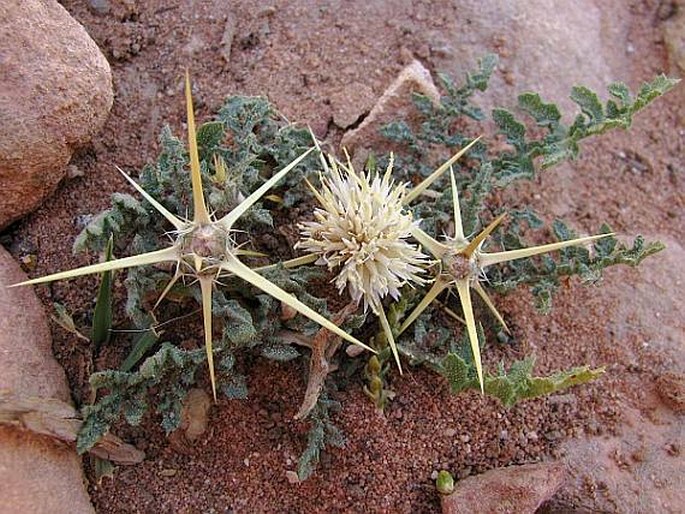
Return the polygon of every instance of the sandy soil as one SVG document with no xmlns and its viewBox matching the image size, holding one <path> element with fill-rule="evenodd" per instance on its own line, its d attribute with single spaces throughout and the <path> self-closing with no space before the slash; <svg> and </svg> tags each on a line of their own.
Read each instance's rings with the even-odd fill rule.
<svg viewBox="0 0 685 514">
<path fill-rule="evenodd" d="M 497 301 L 513 328 L 516 340 L 509 346 L 491 345 L 484 356 L 488 367 L 534 353 L 541 373 L 576 365 L 608 365 L 608 374 L 598 382 L 558 395 L 505 409 L 494 400 L 471 393 L 452 397 L 442 379 L 419 368 L 391 381 L 397 398 L 382 416 L 363 395 L 360 382 L 352 382 L 337 395 L 344 408 L 334 419 L 348 437 L 346 449 L 326 452 L 317 473 L 305 483 L 290 484 L 285 473 L 293 470 L 306 440 L 307 423 L 292 421 L 304 389 L 301 366 L 248 358 L 239 362 L 249 377 L 250 398 L 246 401 L 221 401 L 211 412 L 210 428 L 190 454 L 175 452 L 153 418 L 138 428 L 122 427 L 120 434 L 147 452 L 144 464 L 119 470 L 115 477 L 89 487 L 97 512 L 436 512 L 440 506 L 431 475 L 445 468 L 460 478 L 499 466 L 565 457 L 564 444 L 576 438 L 621 437 L 630 424 L 625 415 L 626 405 L 644 414 L 664 407 L 652 384 L 667 370 L 682 376 L 685 366 L 657 345 L 645 346 L 646 339 L 659 332 L 659 318 L 645 316 L 633 327 L 611 320 L 630 299 L 630 282 L 640 280 L 640 271 L 615 268 L 606 273 L 603 288 L 587 288 L 570 281 L 555 299 L 555 309 L 549 317 L 536 313 L 525 290 Z M 363 10 L 340 3 L 325 10 L 305 1 L 251 8 L 252 2 L 221 2 L 111 1 L 111 12 L 103 15 L 74 0 L 61 2 L 88 30 L 112 63 L 116 98 L 105 130 L 72 160 L 84 176 L 68 181 L 37 211 L 12 227 L 4 237 L 15 257 L 36 254 L 35 276 L 87 263 L 88 256 L 71 256 L 71 245 L 85 215 L 107 208 L 112 191 L 129 190 L 112 165 L 135 171 L 158 153 L 157 135 L 164 122 L 181 134 L 184 112 L 181 76 L 186 65 L 192 70 L 199 119 L 207 119 L 230 93 L 266 94 L 289 119 L 312 125 L 317 134 L 337 142 L 343 133 L 332 122 L 331 96 L 338 85 L 363 79 L 368 91 L 378 97 L 402 67 L 407 52 L 422 53 L 410 43 L 434 28 L 433 19 L 454 15 L 447 2 L 437 2 L 430 17 L 409 2 L 391 10 L 380 1 L 365 2 Z M 632 130 L 587 142 L 582 160 L 510 192 L 512 202 L 529 201 L 549 219 L 559 214 L 588 232 L 605 220 L 621 233 L 658 235 L 683 242 L 683 127 L 685 96 L 681 87 L 638 118 Z M 659 3 L 634 1 L 624 23 L 645 56 L 625 80 L 633 85 L 665 69 L 665 55 L 655 14 Z M 84 397 L 89 373 L 107 362 L 92 363 L 90 346 L 53 326 L 55 353 L 67 372 L 77 402 Z M 598 496 L 583 472 L 578 472 L 548 507 L 548 512 L 613 512 L 620 508 Z M 38 289 L 46 305 L 59 300 L 81 317 L 94 306 L 95 277 Z M 237 20 L 227 62 L 222 37 L 231 38 L 231 19 Z M 127 350 L 114 349 L 103 361 L 113 361 Z M 661 459 L 682 459 L 663 448 Z M 680 424 L 683 418 L 668 416 L 662 422 Z M 316 39 L 302 34 L 316 26 Z M 630 164 L 636 157 L 646 165 L 636 168 Z M 121 283 L 117 285 L 118 298 L 125 297 Z M 432 67 L 430 54 L 422 60 Z M 402 27 L 411 27 L 411 39 Z M 635 466 L 626 473 L 641 473 Z"/>
</svg>

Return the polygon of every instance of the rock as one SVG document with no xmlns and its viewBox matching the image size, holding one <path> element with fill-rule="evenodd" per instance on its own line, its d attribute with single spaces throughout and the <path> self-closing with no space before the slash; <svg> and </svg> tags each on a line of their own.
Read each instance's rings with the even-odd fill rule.
<svg viewBox="0 0 685 514">
<path fill-rule="evenodd" d="M 663 234 L 645 234 L 645 241 L 661 240 L 667 249 L 646 259 L 638 268 L 618 267 L 605 273 L 610 275 L 596 292 L 602 319 L 606 320 L 606 333 L 621 346 L 620 358 L 625 362 L 637 362 L 645 371 L 629 373 L 643 385 L 641 398 L 624 397 L 616 408 L 622 419 L 619 433 L 563 441 L 561 448 L 569 474 L 569 480 L 550 506 L 550 512 L 557 512 L 555 502 L 560 501 L 559 507 L 582 502 L 591 512 L 642 512 L 681 513 L 685 504 L 685 492 L 680 479 L 685 473 L 685 460 L 677 449 L 685 446 L 685 426 L 682 415 L 685 410 L 685 319 L 682 314 L 682 292 L 685 281 L 685 249 L 676 239 Z M 633 345 L 622 343 L 634 340 Z"/>
<path fill-rule="evenodd" d="M 566 472 L 562 463 L 538 463 L 495 469 L 480 475 L 469 477 L 456 483 L 453 494 L 441 496 L 442 514 L 470 514 L 476 512 L 495 514 L 520 514 L 533 513 L 546 501 L 550 499 L 563 483 Z"/>
<path fill-rule="evenodd" d="M 181 423 L 178 429 L 169 435 L 169 439 L 171 443 L 177 451 L 187 454 L 192 453 L 192 445 L 203 435 L 207 428 L 209 411 L 212 405 L 211 397 L 204 390 L 197 388 L 193 388 L 187 394 L 183 401 L 183 405 L 181 413 Z"/>
<path fill-rule="evenodd" d="M 329 96 L 333 113 L 333 121 L 335 125 L 342 129 L 346 129 L 358 122 L 361 117 L 370 111 L 373 106 L 376 99 L 372 89 L 367 85 L 363 83 L 355 83 L 340 89 Z"/>
<path fill-rule="evenodd" d="M 53 357 L 51 336 L 46 316 L 42 306 L 31 287 L 8 288 L 7 286 L 26 280 L 26 276 L 5 249 L 0 246 L 0 388 L 32 397 L 55 398 L 70 402 L 70 395 L 64 371 Z"/>
<path fill-rule="evenodd" d="M 620 407 L 624 420 L 620 435 L 593 437 L 565 441 L 561 447 L 569 473 L 569 479 L 558 495 L 560 505 L 555 505 L 556 497 L 549 505 L 549 512 L 559 512 L 565 505 L 582 503 L 591 512 L 647 512 L 675 514 L 684 512 L 685 496 L 681 478 L 685 473 L 685 460 L 680 452 L 685 442 L 685 425 L 682 421 L 682 416 L 659 404 L 639 405 L 643 412 L 627 402 Z"/>
<path fill-rule="evenodd" d="M 414 61 L 404 68 L 392 84 L 388 87 L 359 127 L 346 133 L 343 138 L 340 145 L 355 155 L 355 164 L 363 163 L 371 148 L 377 151 L 388 146 L 388 141 L 380 136 L 379 131 L 382 126 L 392 121 L 404 120 L 411 125 L 411 120 L 415 118 L 417 113 L 412 102 L 412 93 L 419 93 L 425 95 L 435 102 L 439 101 L 440 95 L 432 80 L 430 73 L 419 61 Z"/>
<path fill-rule="evenodd" d="M 685 75 L 685 2 L 680 1 L 676 13 L 663 24 L 664 40 L 668 53 L 671 72 L 680 74 L 680 76 Z"/>
<path fill-rule="evenodd" d="M 38 435 L 46 435 L 52 438 L 69 444 L 73 448 L 82 425 L 82 421 L 74 408 L 69 404 L 61 400 L 53 398 L 29 398 L 4 390 L 0 390 L 0 425 L 13 426 Z M 90 451 L 92 455 L 115 462 L 121 465 L 131 465 L 141 463 L 144 459 L 144 453 L 132 446 L 125 443 L 111 433 L 107 433 Z"/>
<path fill-rule="evenodd" d="M 88 0 L 88 6 L 95 14 L 105 15 L 109 13 L 111 8 L 110 4 L 108 0 Z"/>
<path fill-rule="evenodd" d="M 610 311 L 606 311 L 607 326 L 618 342 L 638 331 L 644 339 L 643 351 L 661 353 L 669 364 L 669 371 L 681 375 L 685 375 L 685 355 L 682 348 L 685 343 L 685 319 L 682 315 L 682 292 L 685 281 L 685 269 L 682 264 L 685 260 L 685 249 L 677 239 L 664 234 L 644 234 L 645 241 L 660 241 L 667 247 L 661 252 L 648 258 L 636 269 L 621 267 L 612 273 L 618 278 L 604 281 L 602 294 L 608 298 L 621 299 Z"/>
<path fill-rule="evenodd" d="M 474 102 L 484 107 L 487 113 L 494 105 L 515 107 L 517 95 L 526 90 L 533 90 L 542 94 L 544 99 L 558 103 L 563 112 L 571 110 L 571 116 L 566 117 L 571 123 L 577 108 L 568 98 L 572 85 L 583 84 L 607 96 L 605 85 L 618 79 L 628 80 L 627 71 L 635 54 L 629 55 L 630 42 L 628 28 L 604 22 L 608 19 L 627 19 L 620 13 L 630 8 L 627 4 L 603 4 L 590 0 L 580 0 L 576 2 L 556 2 L 553 9 L 546 0 L 529 0 L 517 2 L 503 2 L 496 0 L 464 0 L 459 3 L 458 15 L 446 21 L 445 25 L 428 37 L 432 51 L 430 59 L 433 70 L 446 72 L 460 84 L 468 71 L 472 70 L 485 52 L 494 52 L 500 56 L 500 63 L 486 92 L 473 97 Z"/>
<path fill-rule="evenodd" d="M 199 437 L 203 435 L 207 428 L 208 417 L 209 409 L 211 408 L 212 402 L 208 394 L 203 389 L 194 388 L 189 391 L 184 400 L 182 414 L 181 429 L 185 431 L 185 436 L 189 442 L 195 442 Z"/>
<path fill-rule="evenodd" d="M 0 483 L 2 483 L 2 500 L 0 504 L 0 514 L 32 513 L 37 514 L 69 513 L 71 514 L 94 513 L 85 486 L 79 458 L 73 449 L 56 444 L 52 439 L 8 427 L 0 426 Z"/>
<path fill-rule="evenodd" d="M 105 58 L 81 25 L 72 18 L 65 9 L 54 0 L 3 1 L 0 5 L 0 75 L 3 81 L 0 90 L 0 190 L 4 191 L 0 205 L 0 229 L 34 209 L 49 194 L 53 191 L 66 172 L 66 167 L 75 148 L 84 144 L 103 126 L 112 104 L 113 94 L 110 68 Z"/>
<path fill-rule="evenodd" d="M 0 514 L 24 512 L 39 513 L 69 512 L 74 513 L 93 513 L 85 488 L 80 459 L 71 445 L 63 445 L 56 442 L 55 435 L 64 438 L 70 431 L 70 420 L 75 413 L 69 404 L 70 396 L 65 374 L 52 355 L 50 332 L 42 306 L 30 287 L 10 288 L 6 286 L 28 279 L 7 252 L 0 246 L 0 390 L 6 400 L 12 392 L 27 397 L 34 397 L 34 403 L 50 406 L 51 417 L 44 417 L 25 410 L 18 414 L 16 401 L 10 409 L 7 402 L 0 402 L 0 482 L 2 486 L 2 500 L 0 504 Z M 39 435 L 25 428 L 37 428 L 51 436 Z"/>
</svg>

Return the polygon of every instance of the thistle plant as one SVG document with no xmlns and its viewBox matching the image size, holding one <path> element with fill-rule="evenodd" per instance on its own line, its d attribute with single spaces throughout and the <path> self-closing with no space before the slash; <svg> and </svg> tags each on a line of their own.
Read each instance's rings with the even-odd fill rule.
<svg viewBox="0 0 685 514">
<path fill-rule="evenodd" d="M 594 380 L 604 369 L 574 368 L 543 377 L 533 376 L 533 357 L 483 371 L 480 354 L 486 332 L 475 320 L 471 295 L 474 289 L 507 332 L 508 328 L 485 289 L 505 293 L 525 283 L 545 310 L 562 277 L 577 276 L 590 283 L 599 279 L 602 269 L 615 264 L 635 265 L 664 247 L 637 237 L 629 248 L 616 241 L 605 224 L 597 236 L 578 237 L 558 219 L 550 227 L 559 242 L 531 247 L 522 238 L 521 228 L 539 229 L 545 224 L 528 208 L 507 211 L 510 222 L 503 225 L 504 215 L 487 205 L 489 192 L 535 175 L 537 162 L 542 169 L 577 155 L 581 139 L 630 124 L 631 116 L 676 83 L 662 76 L 643 86 L 635 96 L 619 83 L 609 87 L 613 98 L 604 104 L 586 88 L 573 88 L 572 98 L 582 109 L 571 126 L 563 125 L 558 109 L 533 92 L 519 96 L 519 107 L 538 125 L 532 136 L 511 112 L 495 108 L 491 117 L 507 144 L 489 148 L 485 141 L 459 131 L 486 117 L 469 99 L 475 92 L 485 90 L 496 61 L 486 57 L 460 88 L 441 75 L 445 92 L 438 105 L 425 97 L 414 97 L 422 121 L 416 134 L 402 120 L 383 128 L 383 133 L 402 146 L 381 171 L 355 171 L 348 157 L 344 163 L 324 154 L 310 131 L 285 123 L 264 97 L 231 97 L 215 118 L 196 129 L 187 75 L 188 148 L 166 128 L 162 130 L 160 158 L 142 170 L 137 181 L 123 175 L 145 200 L 145 204 L 126 194 L 114 193 L 112 208 L 96 216 L 76 239 L 74 250 L 104 251 L 111 233 L 115 238 L 115 253 L 133 255 L 28 281 L 32 284 L 128 268 L 126 313 L 143 333 L 119 369 L 99 370 L 89 378 L 92 390 L 109 392 L 83 408 L 84 420 L 77 447 L 80 452 L 90 449 L 122 415 L 129 424 L 139 424 L 149 407 L 147 397 L 152 394 L 167 434 L 178 427 L 183 398 L 207 359 L 214 398 L 218 382 L 227 398 L 245 398 L 248 390 L 235 355 L 239 349 L 282 362 L 303 356 L 297 348 L 305 347 L 309 358 L 307 389 L 296 419 L 309 419 L 310 431 L 297 473 L 302 480 L 311 474 L 322 450 L 343 441 L 331 418 L 338 405 L 331 397 L 338 368 L 361 370 L 360 362 L 346 361 L 339 350 L 344 340 L 369 349 L 350 334 L 361 327 L 369 310 L 378 317 L 382 329 L 368 344 L 378 351 L 365 368 L 369 394 L 380 408 L 392 394 L 385 381 L 393 356 L 401 372 L 400 357 L 426 365 L 447 378 L 453 393 L 475 388 L 500 399 L 504 406 Z M 258 201 L 266 199 L 291 218 L 291 206 L 307 207 L 305 183 L 319 203 L 312 221 L 296 220 L 303 256 L 252 269 L 240 260 L 259 255 L 246 244 L 269 246 L 283 258 L 293 257 L 292 248 L 278 245 L 278 233 L 259 234 L 276 217 Z M 156 310 L 165 297 L 164 314 L 180 310 L 189 296 L 203 305 L 204 347 L 184 349 L 160 337 Z M 460 335 L 423 315 L 449 289 L 459 298 L 466 328 Z M 339 293 L 348 292 L 352 300 L 342 309 L 333 309 L 313 291 L 311 279 L 322 276 L 321 267 L 336 274 L 332 282 Z M 222 328 L 221 341 L 212 341 L 213 319 Z M 314 188 L 306 178 L 319 169 L 320 187 Z M 429 177 L 411 190 L 404 183 L 418 177 Z M 445 157 L 459 151 L 435 169 L 442 145 Z M 429 192 L 441 179 L 452 186 Z M 277 182 L 282 188 L 277 195 L 265 195 Z M 159 250 L 167 234 L 172 245 Z M 581 246 L 595 240 L 592 253 Z"/>
<path fill-rule="evenodd" d="M 321 152 L 321 162 L 324 172 L 320 177 L 321 191 L 309 186 L 321 206 L 314 213 L 316 220 L 299 224 L 302 238 L 296 246 L 316 257 L 315 265 L 325 265 L 330 271 L 337 270 L 335 284 L 340 294 L 347 288 L 353 301 L 357 303 L 363 301 L 365 311 L 370 307 L 373 313 L 378 316 L 401 374 L 402 369 L 395 341 L 382 305 L 383 298 L 390 295 L 395 301 L 399 300 L 401 288 L 406 285 L 426 283 L 422 276 L 427 259 L 418 246 L 407 241 L 419 225 L 404 208 L 405 186 L 394 184 L 391 176 L 393 169 L 392 156 L 383 175 L 356 172 L 348 156 L 346 165 L 329 156 L 330 167 Z"/>
<path fill-rule="evenodd" d="M 113 270 L 163 263 L 175 263 L 175 274 L 161 294 L 158 301 L 162 300 L 180 278 L 190 276 L 200 284 L 204 328 L 205 346 L 213 395 L 216 402 L 216 383 L 214 367 L 212 341 L 212 300 L 213 288 L 222 276 L 234 275 L 246 281 L 346 340 L 367 349 L 372 350 L 299 300 L 244 264 L 238 257 L 254 254 L 237 244 L 233 227 L 236 221 L 270 189 L 307 156 L 315 148 L 310 148 L 273 176 L 226 215 L 217 220 L 208 212 L 204 198 L 189 75 L 187 72 L 185 82 L 188 136 L 193 205 L 193 220 L 183 219 L 173 214 L 122 171 L 124 178 L 174 227 L 170 234 L 174 239 L 173 244 L 167 248 L 70 270 L 23 282 L 15 285 L 31 285 Z"/>
<path fill-rule="evenodd" d="M 490 215 L 486 200 L 491 191 L 507 187 L 517 180 L 534 178 L 538 170 L 578 157 L 580 140 L 617 128 L 628 128 L 635 114 L 679 82 L 662 75 L 642 85 L 636 94 L 632 94 L 624 83 L 613 83 L 608 88 L 611 98 L 603 104 L 596 93 L 582 86 L 573 87 L 570 97 L 581 109 L 571 125 L 565 125 L 556 105 L 544 102 L 539 93 L 527 92 L 518 96 L 519 109 L 534 121 L 537 128 L 530 136 L 525 124 L 509 111 L 497 108 L 492 111 L 492 119 L 508 145 L 492 149 L 482 140 L 471 141 L 468 164 L 459 166 L 457 154 L 433 172 L 429 163 L 441 148 L 463 147 L 472 138 L 461 132 L 465 119 L 478 122 L 486 119 L 486 114 L 470 100 L 475 93 L 486 90 L 497 61 L 496 56 L 489 55 L 480 61 L 477 69 L 467 75 L 464 85 L 457 87 L 446 74 L 439 77 L 444 93 L 438 104 L 425 96 L 415 95 L 413 99 L 421 120 L 416 131 L 401 119 L 380 129 L 383 135 L 407 149 L 400 171 L 415 170 L 427 178 L 405 196 L 405 203 L 415 202 L 414 213 L 422 219 L 422 228 L 414 228 L 411 233 L 437 261 L 432 285 L 424 297 L 402 323 L 395 327 L 397 338 L 408 329 L 445 289 L 456 291 L 464 316 L 468 341 L 480 389 L 487 391 L 488 376 L 484 377 L 481 362 L 479 336 L 473 312 L 471 290 L 475 290 L 505 330 L 510 331 L 482 285 L 487 282 L 498 292 L 508 292 L 520 284 L 528 284 L 542 311 L 548 311 L 551 304 L 551 294 L 558 287 L 560 277 L 578 275 L 586 282 L 595 282 L 600 278 L 602 269 L 615 264 L 637 265 L 645 258 L 664 248 L 659 242 L 645 243 L 641 235 L 635 239 L 631 248 L 617 242 L 607 224 L 602 226 L 600 235 L 576 238 L 563 222 L 556 220 L 551 227 L 560 242 L 528 248 L 520 236 L 521 221 L 532 228 L 540 228 L 544 223 L 528 208 L 511 212 L 512 223 L 504 230 L 496 231 L 506 214 Z M 450 169 L 451 196 L 448 189 L 417 199 Z M 419 356 L 406 337 L 400 344 L 402 351 L 414 361 L 432 362 L 430 356 Z M 439 227 L 454 223 L 453 235 L 438 240 Z M 489 240 L 510 251 L 486 252 L 484 248 Z M 463 364 L 462 372 L 468 365 L 449 342 L 451 357 Z M 601 239 L 593 245 L 593 254 L 578 246 Z M 466 191 L 465 202 L 460 202 L 457 185 Z M 545 254 L 561 250 L 556 261 Z M 470 382 L 465 376 L 451 384 Z M 444 373 L 445 365 L 435 365 L 436 369 Z M 421 334 L 417 330 L 414 338 L 418 344 Z M 541 256 L 539 265 L 532 256 Z"/>
<path fill-rule="evenodd" d="M 450 168 L 450 174 L 455 232 L 453 237 L 445 237 L 443 242 L 438 241 L 417 227 L 412 228 L 412 235 L 438 260 L 438 269 L 432 286 L 425 296 L 403 322 L 399 329 L 399 334 L 405 331 L 434 300 L 446 289 L 455 289 L 460 300 L 481 391 L 485 392 L 479 342 L 471 299 L 471 289 L 475 290 L 505 330 L 509 332 L 508 326 L 480 282 L 488 281 L 484 270 L 490 266 L 547 253 L 571 246 L 580 245 L 613 235 L 609 233 L 580 238 L 527 248 L 498 252 L 484 252 L 483 247 L 488 237 L 506 217 L 506 213 L 500 215 L 475 236 L 469 240 L 464 233 L 459 199 L 454 172 L 450 165 L 454 158 L 446 163 Z M 443 165 L 420 184 L 407 198 L 409 202 L 430 186 L 448 167 Z"/>
</svg>

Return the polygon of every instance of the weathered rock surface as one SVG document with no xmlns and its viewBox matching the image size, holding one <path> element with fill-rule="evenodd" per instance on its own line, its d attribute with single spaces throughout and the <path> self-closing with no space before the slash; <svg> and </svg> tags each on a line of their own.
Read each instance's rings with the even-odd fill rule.
<svg viewBox="0 0 685 514">
<path fill-rule="evenodd" d="M 0 426 L 0 482 L 2 486 L 2 500 L 0 504 L 0 514 L 30 513 L 35 514 L 77 514 L 94 512 L 83 483 L 83 476 L 79 458 L 72 448 L 58 446 L 51 438 L 17 430 L 13 428 Z"/>
<path fill-rule="evenodd" d="M 430 98 L 435 102 L 439 101 L 440 94 L 432 80 L 430 73 L 419 61 L 414 61 L 403 69 L 395 80 L 386 90 L 361 124 L 357 128 L 346 133 L 342 139 L 341 146 L 354 153 L 355 161 L 364 160 L 370 148 L 378 149 L 387 146 L 387 141 L 379 135 L 379 129 L 384 125 L 392 121 L 403 119 L 411 124 L 411 120 L 417 116 L 412 99 L 412 93 L 420 93 Z M 360 165 L 359 161 L 354 163 Z"/>
<path fill-rule="evenodd" d="M 74 448 L 78 434 L 82 425 L 82 421 L 73 406 L 61 400 L 53 398 L 40 398 L 26 397 L 0 389 L 0 425 L 10 426 L 39 435 L 50 436 L 53 440 L 63 442 Z M 88 453 L 123 465 L 139 464 L 145 458 L 144 453 L 132 446 L 125 443 L 111 433 L 107 433 Z"/>
<path fill-rule="evenodd" d="M 566 472 L 562 463 L 537 463 L 496 469 L 457 482 L 453 493 L 441 497 L 442 510 L 444 514 L 471 514 L 476 512 L 494 514 L 532 514 L 559 489 L 563 482 Z"/>
<path fill-rule="evenodd" d="M 541 93 L 544 99 L 558 104 L 570 124 L 579 109 L 569 98 L 572 86 L 582 84 L 606 96 L 606 85 L 627 77 L 633 48 L 626 30 L 608 29 L 602 21 L 613 13 L 604 11 L 626 9 L 623 5 L 602 6 L 591 0 L 575 2 L 557 2 L 551 10 L 546 0 L 529 0 L 514 2 L 463 0 L 459 5 L 454 17 L 446 19 L 441 27 L 422 35 L 421 39 L 410 35 L 404 48 L 407 55 L 416 55 L 432 70 L 446 73 L 458 84 L 462 83 L 467 73 L 475 69 L 479 59 L 489 52 L 496 52 L 500 58 L 497 72 L 491 78 L 487 92 L 473 96 L 472 101 L 489 113 L 493 107 L 515 108 L 518 94 L 531 90 Z M 415 60 L 398 77 L 378 101 L 368 116 L 358 128 L 344 135 L 342 145 L 355 152 L 355 164 L 362 163 L 370 148 L 385 149 L 389 144 L 377 134 L 379 130 L 387 122 L 404 119 L 411 123 L 416 114 L 411 98 L 411 91 L 417 91 L 435 99 L 439 97 L 429 71 Z"/>
<path fill-rule="evenodd" d="M 495 105 L 514 106 L 518 92 L 534 90 L 544 94 L 545 99 L 560 104 L 566 110 L 574 107 L 568 96 L 572 86 L 579 83 L 603 92 L 608 83 L 626 77 L 630 64 L 632 48 L 627 27 L 606 24 L 606 18 L 617 16 L 618 11 L 629 7 L 615 3 L 604 6 L 593 0 L 581 0 L 577 2 L 555 2 L 553 8 L 544 0 L 528 0 L 516 2 L 466 0 L 459 3 L 458 11 L 453 19 L 447 21 L 446 27 L 428 37 L 431 61 L 437 71 L 445 71 L 460 80 L 489 48 L 500 55 L 500 73 L 496 73 L 486 94 L 477 97 L 486 108 Z"/>
<path fill-rule="evenodd" d="M 64 401 L 71 401 L 64 371 L 53 357 L 51 336 L 47 320 L 42 306 L 31 287 L 8 288 L 8 286 L 28 279 L 12 257 L 4 248 L 0 247 L 0 389 L 12 391 L 27 397 L 59 398 Z"/>
<path fill-rule="evenodd" d="M 604 282 L 602 295 L 625 299 L 606 311 L 607 330 L 615 335 L 618 341 L 637 335 L 643 342 L 640 349 L 633 349 L 632 360 L 637 363 L 646 362 L 649 367 L 643 368 L 643 399 L 624 399 L 621 411 L 623 420 L 621 433 L 568 441 L 561 447 L 570 478 L 559 495 L 567 506 L 574 498 L 584 498 L 592 491 L 592 507 L 595 511 L 681 513 L 685 504 L 685 493 L 680 479 L 685 473 L 685 460 L 681 454 L 685 443 L 685 426 L 682 415 L 685 410 L 685 323 L 682 313 L 682 290 L 685 283 L 685 249 L 673 238 L 659 234 L 645 237 L 647 241 L 660 240 L 666 245 L 666 249 L 644 261 L 637 269 L 623 268 L 613 271 L 613 278 Z M 657 369 L 656 379 L 649 379 L 651 369 Z M 621 349 L 628 354 L 632 351 L 627 345 Z"/>
<path fill-rule="evenodd" d="M 0 190 L 4 191 L 0 205 L 0 229 L 34 209 L 54 189 L 65 174 L 67 165 L 74 149 L 88 141 L 103 125 L 112 105 L 113 95 L 110 67 L 104 56 L 82 26 L 71 17 L 63 7 L 53 0 L 11 0 L 0 4 L 0 146 Z"/>
<path fill-rule="evenodd" d="M 4 410 L 0 415 L 0 478 L 1 489 L 0 513 L 93 513 L 84 485 L 80 459 L 72 447 L 56 443 L 54 438 L 39 435 L 31 431 L 4 425 L 8 422 Z M 30 287 L 10 288 L 6 287 L 27 278 L 9 254 L 0 246 L 0 391 L 7 391 L 21 395 L 48 399 L 57 398 L 59 403 L 71 401 L 64 372 L 52 355 L 50 332 L 42 306 Z M 63 434 L 65 428 L 60 424 L 56 429 Z M 40 420 L 33 418 L 34 425 Z M 63 403 L 68 410 L 70 405 Z"/>
</svg>

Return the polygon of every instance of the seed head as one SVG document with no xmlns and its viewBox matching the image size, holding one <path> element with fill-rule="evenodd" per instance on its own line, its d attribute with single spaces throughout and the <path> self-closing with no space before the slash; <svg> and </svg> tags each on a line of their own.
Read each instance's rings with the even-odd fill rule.
<svg viewBox="0 0 685 514">
<path fill-rule="evenodd" d="M 403 211 L 404 185 L 395 185 L 391 178 L 392 158 L 383 177 L 370 173 L 356 173 L 348 159 L 348 165 L 343 165 L 330 156 L 331 167 L 325 166 L 327 174 L 321 177 L 321 192 L 313 190 L 322 207 L 315 210 L 315 221 L 299 224 L 302 238 L 297 247 L 320 256 L 315 264 L 327 266 L 329 270 L 340 270 L 334 282 L 340 293 L 347 287 L 353 300 L 358 302 L 363 298 L 365 310 L 370 306 L 375 313 L 380 312 L 382 299 L 389 294 L 395 299 L 399 299 L 399 289 L 405 284 L 426 282 L 417 275 L 422 272 L 427 259 L 417 246 L 407 242 L 413 227 L 418 225 L 409 211 Z"/>
</svg>

